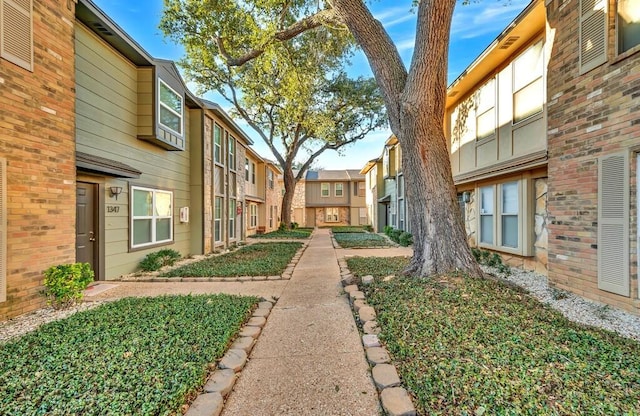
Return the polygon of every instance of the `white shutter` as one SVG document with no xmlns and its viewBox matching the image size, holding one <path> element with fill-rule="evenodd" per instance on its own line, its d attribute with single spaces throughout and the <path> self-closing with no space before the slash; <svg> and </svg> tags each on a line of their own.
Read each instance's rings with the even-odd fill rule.
<svg viewBox="0 0 640 416">
<path fill-rule="evenodd" d="M 33 70 L 33 41 L 32 18 L 32 0 L 0 0 L 0 56 L 5 59 L 31 71 Z"/>
<path fill-rule="evenodd" d="M 607 0 L 580 0 L 579 44 L 580 52 L 580 73 L 582 74 L 606 62 L 607 58 Z"/>
<path fill-rule="evenodd" d="M 6 159 L 0 159 L 0 302 L 6 301 L 6 297 L 7 287 L 6 283 L 7 259 L 7 211 L 6 207 L 7 203 L 6 192 Z"/>
<path fill-rule="evenodd" d="M 628 153 L 624 152 L 605 156 L 599 158 L 598 182 L 598 287 L 604 290 L 625 296 L 629 296 L 629 190 L 629 172 Z"/>
</svg>

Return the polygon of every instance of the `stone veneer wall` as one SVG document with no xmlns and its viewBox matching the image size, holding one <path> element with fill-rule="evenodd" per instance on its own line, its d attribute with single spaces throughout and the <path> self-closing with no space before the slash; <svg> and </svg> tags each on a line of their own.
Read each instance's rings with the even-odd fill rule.
<svg viewBox="0 0 640 416">
<path fill-rule="evenodd" d="M 316 221 L 315 225 L 318 227 L 324 227 L 341 226 L 350 225 L 350 207 L 339 207 L 339 222 L 325 222 L 325 208 L 316 208 Z"/>
<path fill-rule="evenodd" d="M 548 229 L 547 198 L 547 178 L 534 179 L 535 199 L 534 230 L 535 234 L 534 253 L 534 257 L 526 257 L 518 256 L 506 253 L 499 253 L 505 262 L 512 266 L 521 268 L 527 270 L 531 270 L 547 275 Z M 465 204 L 465 224 L 468 240 L 471 247 L 477 247 L 477 227 L 478 226 L 476 192 L 470 191 L 471 197 L 469 203 Z"/>
</svg>

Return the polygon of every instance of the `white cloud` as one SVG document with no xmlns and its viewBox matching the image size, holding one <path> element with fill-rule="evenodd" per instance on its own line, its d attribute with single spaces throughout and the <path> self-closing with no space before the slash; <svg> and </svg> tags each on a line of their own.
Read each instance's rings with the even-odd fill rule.
<svg viewBox="0 0 640 416">
<path fill-rule="evenodd" d="M 483 36 L 489 33 L 495 33 L 496 28 L 505 28 L 517 13 L 523 10 L 531 0 L 512 0 L 507 4 L 501 1 L 491 2 L 486 1 L 480 4 L 474 3 L 456 8 L 453 19 L 452 24 L 451 36 L 463 39 L 469 39 Z"/>
<path fill-rule="evenodd" d="M 415 45 L 415 39 L 416 38 L 413 37 L 406 39 L 396 42 L 396 46 L 399 52 L 402 52 L 413 49 Z"/>
</svg>

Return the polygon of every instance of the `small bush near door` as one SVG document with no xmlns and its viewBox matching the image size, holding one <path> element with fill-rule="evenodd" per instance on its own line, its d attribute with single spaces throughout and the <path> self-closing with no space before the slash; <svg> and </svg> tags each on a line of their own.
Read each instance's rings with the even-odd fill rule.
<svg viewBox="0 0 640 416">
<path fill-rule="evenodd" d="M 175 250 L 171 249 L 164 249 L 148 254 L 140 263 L 140 268 L 144 271 L 156 271 L 165 266 L 170 266 L 174 265 L 176 261 L 180 259 L 181 257 L 180 253 Z"/>
<path fill-rule="evenodd" d="M 94 279 L 94 274 L 89 263 L 74 263 L 72 264 L 64 264 L 49 267 L 44 273 L 45 276 L 44 283 L 45 288 L 44 293 L 48 299 L 48 303 L 56 309 L 67 308 L 83 298 L 83 291 Z"/>
</svg>

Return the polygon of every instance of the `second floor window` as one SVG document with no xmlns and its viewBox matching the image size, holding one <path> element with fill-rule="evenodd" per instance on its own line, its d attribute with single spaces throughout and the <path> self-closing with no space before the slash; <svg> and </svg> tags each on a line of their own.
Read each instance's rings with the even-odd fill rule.
<svg viewBox="0 0 640 416">
<path fill-rule="evenodd" d="M 495 102 L 496 95 L 495 86 L 495 81 L 492 79 L 482 86 L 478 92 L 476 106 L 476 136 L 478 140 L 491 136 L 495 133 L 496 125 Z"/>
<path fill-rule="evenodd" d="M 233 136 L 229 135 L 227 139 L 228 151 L 228 165 L 229 169 L 234 170 L 236 169 L 236 153 L 235 155 L 236 143 L 235 139 Z"/>
<path fill-rule="evenodd" d="M 255 163 L 251 163 L 251 183 L 255 185 L 256 183 L 256 165 Z"/>
<path fill-rule="evenodd" d="M 245 158 L 245 181 L 249 181 L 250 172 L 250 168 L 249 159 L 247 158 Z"/>
<path fill-rule="evenodd" d="M 274 189 L 274 176 L 273 171 L 269 170 L 268 171 L 268 183 L 269 189 Z"/>
<path fill-rule="evenodd" d="M 618 53 L 623 53 L 639 45 L 640 45 L 640 0 L 618 0 L 617 9 L 617 15 Z"/>
<path fill-rule="evenodd" d="M 321 197 L 329 197 L 330 195 L 330 184 L 328 183 L 321 183 Z"/>
<path fill-rule="evenodd" d="M 516 123 L 541 112 L 543 108 L 544 100 L 543 71 L 543 43 L 540 41 L 529 48 L 514 61 L 513 68 L 513 122 Z"/>
<path fill-rule="evenodd" d="M 222 130 L 219 125 L 214 125 L 213 133 L 214 149 L 214 163 L 222 163 Z"/>
<path fill-rule="evenodd" d="M 338 197 L 342 197 L 343 195 L 343 184 L 341 183 L 336 183 L 335 186 L 335 196 Z"/>
<path fill-rule="evenodd" d="M 161 80 L 159 80 L 159 121 L 160 125 L 170 130 L 178 135 L 182 136 L 183 130 L 183 97 Z"/>
</svg>

